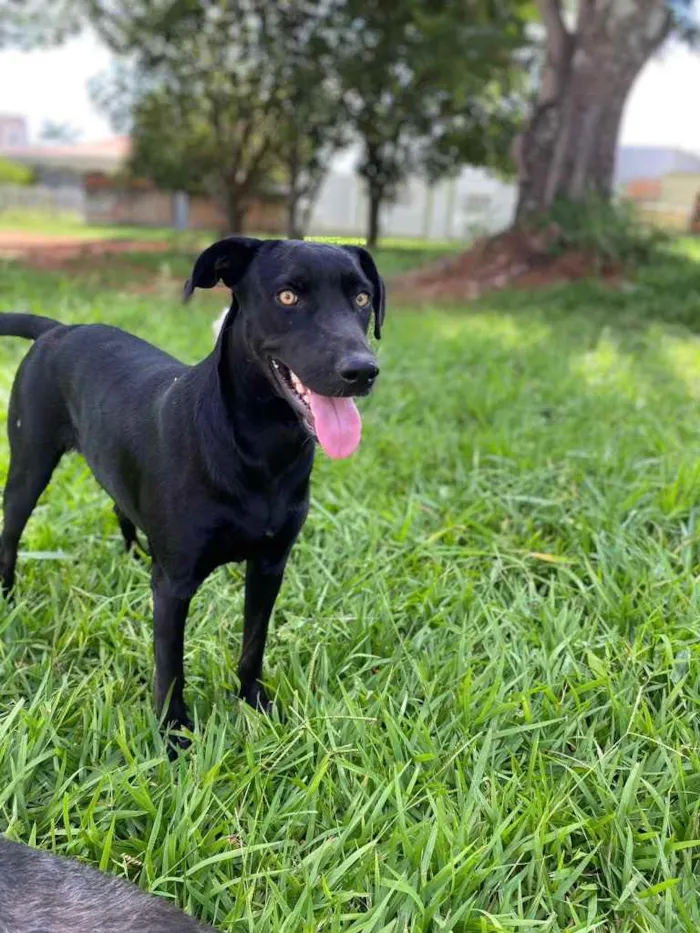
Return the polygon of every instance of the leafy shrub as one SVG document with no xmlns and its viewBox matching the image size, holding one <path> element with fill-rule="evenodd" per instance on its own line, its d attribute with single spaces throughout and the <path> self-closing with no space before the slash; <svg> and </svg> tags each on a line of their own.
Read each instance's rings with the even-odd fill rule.
<svg viewBox="0 0 700 933">
<path fill-rule="evenodd" d="M 18 164 L 2 158 L 0 158 L 0 184 L 8 184 L 25 186 L 31 184 L 34 179 L 34 174 L 32 170 L 24 165 Z"/>
<path fill-rule="evenodd" d="M 553 224 L 558 232 L 551 249 L 556 253 L 563 253 L 573 250 L 579 250 L 597 258 L 601 264 L 610 263 L 622 265 L 643 265 L 650 261 L 671 242 L 671 236 L 663 230 L 642 223 L 632 203 L 621 201 L 610 201 L 593 196 L 581 203 L 560 200 L 555 203 L 547 219 L 548 224 Z"/>
</svg>

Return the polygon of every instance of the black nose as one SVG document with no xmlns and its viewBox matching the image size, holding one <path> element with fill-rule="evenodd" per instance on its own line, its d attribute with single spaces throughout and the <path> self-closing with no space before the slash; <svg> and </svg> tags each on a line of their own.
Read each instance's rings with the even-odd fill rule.
<svg viewBox="0 0 700 933">
<path fill-rule="evenodd" d="M 357 354 L 344 359 L 339 368 L 339 373 L 342 379 L 351 386 L 355 387 L 372 385 L 379 373 L 379 368 L 375 359 L 372 355 L 366 354 Z"/>
</svg>

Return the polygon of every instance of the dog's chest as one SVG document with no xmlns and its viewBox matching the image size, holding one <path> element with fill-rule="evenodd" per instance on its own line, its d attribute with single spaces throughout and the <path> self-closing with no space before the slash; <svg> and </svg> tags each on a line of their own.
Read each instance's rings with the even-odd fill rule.
<svg viewBox="0 0 700 933">
<path fill-rule="evenodd" d="M 268 549 L 283 548 L 295 538 L 303 524 L 307 509 L 305 500 L 298 498 L 249 494 L 229 509 L 223 510 L 211 532 L 207 550 L 212 562 L 218 564 L 246 560 Z"/>
<path fill-rule="evenodd" d="M 240 501 L 240 514 L 236 523 L 236 532 L 254 542 L 258 542 L 277 537 L 288 522 L 295 505 L 290 496 L 250 494 Z"/>
</svg>

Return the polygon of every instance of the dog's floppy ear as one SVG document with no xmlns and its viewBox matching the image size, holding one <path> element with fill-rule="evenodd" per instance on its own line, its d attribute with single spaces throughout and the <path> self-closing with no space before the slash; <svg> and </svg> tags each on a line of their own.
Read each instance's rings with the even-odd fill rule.
<svg viewBox="0 0 700 933">
<path fill-rule="evenodd" d="M 383 280 L 378 271 L 373 257 L 367 249 L 357 246 L 345 246 L 344 248 L 356 255 L 364 272 L 372 284 L 374 291 L 374 334 L 377 339 L 381 339 L 381 330 L 385 315 L 385 289 Z"/>
<path fill-rule="evenodd" d="M 215 243 L 202 252 L 195 264 L 191 275 L 184 287 L 184 300 L 188 301 L 196 288 L 213 288 L 220 280 L 232 290 L 244 274 L 257 250 L 263 241 L 251 237 L 229 236 Z"/>
</svg>

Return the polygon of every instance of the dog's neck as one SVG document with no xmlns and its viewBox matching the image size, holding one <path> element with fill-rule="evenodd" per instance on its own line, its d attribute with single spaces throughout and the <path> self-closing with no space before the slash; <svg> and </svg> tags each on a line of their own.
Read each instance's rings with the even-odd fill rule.
<svg viewBox="0 0 700 933">
<path fill-rule="evenodd" d="M 240 317 L 226 322 L 219 333 L 214 352 L 205 362 L 208 366 L 208 381 L 207 396 L 211 393 L 215 396 L 215 403 L 231 429 L 229 438 L 217 438 L 217 443 L 235 446 L 235 457 L 247 474 L 257 482 L 269 484 L 276 477 L 296 469 L 308 476 L 313 462 L 314 442 L 287 401 L 281 397 L 275 389 L 265 362 L 252 350 Z"/>
</svg>

